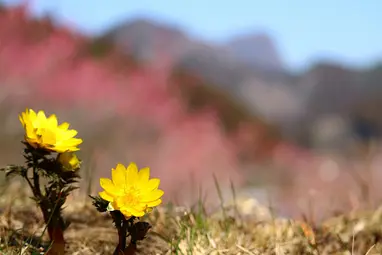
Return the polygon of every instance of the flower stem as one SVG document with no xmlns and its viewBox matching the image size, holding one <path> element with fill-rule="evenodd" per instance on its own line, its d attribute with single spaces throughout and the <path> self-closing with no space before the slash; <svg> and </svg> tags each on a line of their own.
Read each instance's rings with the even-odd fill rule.
<svg viewBox="0 0 382 255">
<path fill-rule="evenodd" d="M 33 194 L 37 201 L 43 216 L 46 226 L 40 238 L 40 241 L 46 229 L 52 244 L 47 254 L 52 255 L 63 255 L 64 253 L 65 247 L 63 219 L 61 213 L 60 203 L 61 195 L 61 188 L 59 184 L 56 184 L 56 188 L 55 191 L 51 190 L 49 194 L 42 194 L 40 183 L 39 164 L 38 166 L 39 155 L 31 152 L 32 169 L 33 173 L 32 182 L 29 180 L 28 175 L 24 176 L 32 190 Z M 57 194 L 57 190 L 60 192 Z"/>
<path fill-rule="evenodd" d="M 118 244 L 113 254 L 114 255 L 118 255 L 122 253 L 122 255 L 126 247 L 126 246 L 127 227 L 125 223 L 124 217 L 121 212 L 117 211 L 111 211 L 110 213 L 113 219 L 118 232 Z"/>
<path fill-rule="evenodd" d="M 126 220 L 123 214 L 119 211 L 111 211 L 110 213 L 115 223 L 115 225 L 118 231 L 119 241 L 119 242 L 113 254 L 113 255 L 126 254 L 134 254 L 136 246 L 135 240 L 129 244 L 129 245 L 126 249 L 126 239 L 127 235 L 133 224 L 135 217 L 132 217 Z"/>
<path fill-rule="evenodd" d="M 123 254 L 126 255 L 134 255 L 137 250 L 137 247 L 136 242 L 131 241 L 127 248 L 125 250 Z"/>
<path fill-rule="evenodd" d="M 59 203 L 60 195 L 59 195 L 56 202 L 52 208 L 52 201 L 45 201 L 41 204 L 41 208 L 44 218 L 46 226 L 42 234 L 43 235 L 47 227 L 49 237 L 53 244 L 46 254 L 51 255 L 64 255 L 65 245 L 64 232 L 63 225 L 63 221 L 58 204 Z"/>
<path fill-rule="evenodd" d="M 119 241 L 119 243 L 117 247 L 117 252 L 122 251 L 124 251 L 126 247 L 126 243 L 127 227 L 126 228 L 125 224 L 122 224 L 121 228 L 118 229 Z M 119 254 L 118 252 L 117 254 Z"/>
<path fill-rule="evenodd" d="M 51 247 L 46 254 L 49 255 L 63 255 L 65 250 L 65 242 L 63 232 L 63 230 L 59 227 L 52 225 L 48 225 L 48 233 L 50 237 L 53 242 Z"/>
<path fill-rule="evenodd" d="M 40 177 L 38 173 L 38 159 L 34 153 L 32 152 L 33 170 L 33 186 L 34 194 L 37 199 L 41 199 L 42 197 L 40 186 L 40 181 L 39 177 Z"/>
<path fill-rule="evenodd" d="M 34 188 L 36 196 L 36 198 L 40 199 L 42 197 L 41 192 L 40 186 L 40 182 L 37 168 L 35 167 L 33 167 L 33 178 Z"/>
</svg>

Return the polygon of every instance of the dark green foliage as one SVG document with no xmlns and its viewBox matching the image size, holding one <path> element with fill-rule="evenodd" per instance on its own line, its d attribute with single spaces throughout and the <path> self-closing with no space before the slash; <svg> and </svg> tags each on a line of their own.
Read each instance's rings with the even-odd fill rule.
<svg viewBox="0 0 382 255">
<path fill-rule="evenodd" d="M 3 168 L 0 168 L 0 172 L 1 171 L 5 172 L 7 178 L 13 177 L 14 175 L 25 176 L 27 171 L 27 168 L 23 167 L 24 166 L 9 165 Z"/>
<path fill-rule="evenodd" d="M 101 198 L 100 196 L 94 197 L 90 195 L 88 196 L 93 200 L 92 203 L 99 212 L 106 212 L 107 210 L 107 209 L 109 202 Z"/>
<path fill-rule="evenodd" d="M 26 142 L 22 142 L 25 146 L 24 152 L 25 166 L 8 165 L 7 167 L 0 169 L 0 170 L 5 171 L 7 177 L 18 175 L 24 178 L 33 192 L 33 199 L 41 209 L 45 222 L 48 227 L 48 231 L 54 229 L 58 228 L 63 231 L 70 225 L 63 219 L 62 212 L 63 207 L 69 194 L 78 187 L 72 185 L 78 182 L 79 177 L 78 171 L 63 171 L 63 168 L 61 164 L 57 162 L 56 157 L 52 152 L 38 148 L 34 148 Z M 40 182 L 43 178 L 46 182 L 44 186 Z"/>
</svg>

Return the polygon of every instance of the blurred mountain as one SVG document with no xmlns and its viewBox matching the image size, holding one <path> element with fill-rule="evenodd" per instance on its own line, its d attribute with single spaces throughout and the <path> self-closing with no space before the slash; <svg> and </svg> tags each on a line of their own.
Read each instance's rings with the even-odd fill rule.
<svg viewBox="0 0 382 255">
<path fill-rule="evenodd" d="M 276 48 L 275 43 L 268 34 L 264 33 L 257 34 L 249 35 L 245 36 L 241 36 L 233 39 L 228 42 L 228 46 L 235 56 L 249 65 L 255 66 L 267 70 L 283 70 L 284 68 L 281 58 Z"/>
<path fill-rule="evenodd" d="M 283 65 L 282 56 L 278 51 L 276 42 L 266 32 L 254 33 L 231 38 L 227 43 L 216 44 L 189 37 L 184 31 L 172 25 L 160 23 L 149 19 L 137 19 L 121 24 L 103 36 L 123 50 L 132 50 L 137 57 L 146 61 L 165 56 L 171 60 L 174 70 L 181 69 L 197 76 L 232 95 L 237 100 L 241 102 L 254 114 L 260 115 L 269 122 L 279 126 L 285 137 L 301 144 L 313 146 L 316 136 L 320 137 L 316 131 L 320 127 L 336 118 L 340 119 L 337 124 L 342 127 L 342 134 L 347 134 L 352 128 L 352 119 L 362 115 L 368 115 L 376 123 L 381 122 L 382 118 L 371 113 L 382 97 L 381 90 L 380 67 L 369 70 L 356 70 L 338 63 L 332 63 L 320 62 L 312 65 L 310 69 L 300 74 L 295 74 L 291 72 Z"/>
<path fill-rule="evenodd" d="M 151 60 L 159 55 L 172 58 L 175 63 L 186 63 L 202 61 L 206 64 L 210 62 L 227 62 L 226 66 L 235 66 L 238 64 L 242 64 L 246 66 L 250 72 L 256 71 L 262 73 L 266 71 L 282 72 L 284 69 L 280 56 L 272 39 L 265 33 L 242 36 L 233 39 L 223 44 L 218 44 L 208 43 L 198 39 L 193 39 L 180 29 L 172 25 L 158 22 L 154 20 L 142 18 L 130 20 L 119 25 L 106 32 L 103 37 L 109 39 L 119 47 L 124 50 L 133 52 L 136 57 L 143 60 Z"/>
<path fill-rule="evenodd" d="M 366 120 L 370 123 L 377 129 L 382 130 L 382 115 L 375 114 L 382 105 L 382 79 L 381 81 L 382 69 L 375 68 L 359 70 L 336 63 L 324 63 L 323 62 L 315 65 L 309 70 L 299 77 L 298 82 L 302 97 L 304 100 L 304 113 L 299 117 L 298 124 L 300 128 L 296 128 L 294 132 L 307 133 L 306 136 L 310 138 L 310 145 L 315 147 L 314 136 L 319 137 L 326 133 L 332 133 L 340 126 L 342 130 L 338 134 L 338 140 L 333 137 L 326 139 L 330 144 L 335 143 L 337 148 L 346 148 L 354 137 L 353 131 L 358 125 L 357 121 L 360 119 Z M 329 125 L 328 123 L 333 121 L 338 124 Z"/>
<path fill-rule="evenodd" d="M 175 58 L 182 54 L 188 47 L 192 47 L 192 43 L 182 31 L 176 28 L 152 22 L 146 19 L 137 19 L 130 22 L 119 25 L 107 32 L 103 37 L 110 40 L 121 49 L 126 52 L 131 52 L 136 59 L 143 60 L 151 60 L 155 58 L 158 51 L 165 55 Z"/>
<path fill-rule="evenodd" d="M 200 77 L 226 91 L 238 100 L 243 102 L 255 115 L 260 111 L 269 121 L 278 123 L 282 119 L 289 119 L 299 112 L 300 100 L 292 89 L 296 77 L 285 70 L 280 56 L 272 39 L 265 33 L 243 36 L 230 40 L 224 44 L 214 44 L 191 38 L 184 32 L 175 26 L 161 23 L 148 19 L 135 19 L 121 24 L 104 34 L 101 38 L 111 42 L 123 51 L 132 53 L 138 59 L 142 61 L 152 61 L 158 58 L 170 59 L 175 70 L 181 69 Z M 270 99 L 273 103 L 271 109 L 269 105 Z"/>
</svg>

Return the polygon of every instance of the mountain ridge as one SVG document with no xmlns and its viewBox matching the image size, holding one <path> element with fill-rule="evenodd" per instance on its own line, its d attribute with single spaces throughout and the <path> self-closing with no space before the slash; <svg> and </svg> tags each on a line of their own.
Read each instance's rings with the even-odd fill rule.
<svg viewBox="0 0 382 255">
<path fill-rule="evenodd" d="M 103 35 L 109 38 L 117 44 L 121 46 L 121 37 L 125 39 L 124 43 L 129 44 L 139 44 L 146 40 L 146 43 L 154 44 L 156 43 L 171 56 L 180 57 L 185 54 L 190 50 L 196 50 L 200 47 L 208 47 L 216 49 L 220 53 L 224 52 L 232 58 L 243 63 L 250 63 L 261 68 L 275 70 L 283 70 L 284 66 L 281 62 L 281 58 L 273 41 L 275 40 L 265 33 L 250 35 L 243 35 L 237 38 L 233 38 L 225 43 L 217 43 L 207 42 L 199 38 L 195 39 L 179 28 L 171 24 L 159 22 L 151 18 L 138 17 L 121 23 L 110 29 Z M 247 46 L 245 51 L 252 51 L 247 45 L 252 43 L 254 51 L 249 54 L 254 60 L 249 62 L 248 54 L 244 54 L 240 49 L 243 43 Z M 263 52 L 264 57 L 256 60 L 257 56 L 256 52 Z M 267 58 L 270 64 L 263 61 Z"/>
<path fill-rule="evenodd" d="M 139 55 L 147 54 L 154 58 L 164 55 L 172 59 L 174 69 L 184 69 L 232 95 L 239 101 L 243 102 L 250 111 L 257 112 L 270 123 L 280 126 L 285 136 L 306 145 L 307 141 L 301 141 L 301 134 L 307 133 L 314 137 L 315 124 L 325 120 L 329 116 L 344 116 L 350 120 L 357 115 L 369 115 L 362 109 L 371 108 L 363 106 L 367 101 L 365 96 L 382 84 L 377 80 L 379 68 L 372 75 L 367 68 L 358 69 L 340 62 L 324 60 L 314 62 L 305 70 L 297 73 L 289 70 L 283 62 L 282 57 L 276 46 L 275 39 L 263 31 L 239 35 L 219 44 L 204 41 L 199 38 L 190 38 L 187 33 L 178 28 L 174 29 L 172 25 L 162 23 L 157 30 L 154 19 L 145 19 L 145 25 L 151 28 L 151 32 L 131 29 L 138 26 L 142 20 L 121 24 L 127 29 L 122 32 L 127 40 L 116 42 L 118 29 L 106 35 L 110 41 L 118 46 L 132 44 L 143 45 L 140 41 L 148 44 L 147 48 L 142 47 L 132 51 Z M 382 123 L 382 118 L 373 114 L 374 121 Z M 146 57 L 144 61 L 150 61 L 150 57 Z M 377 94 L 372 98 L 382 98 Z M 142 37 L 146 33 L 152 36 Z"/>
</svg>

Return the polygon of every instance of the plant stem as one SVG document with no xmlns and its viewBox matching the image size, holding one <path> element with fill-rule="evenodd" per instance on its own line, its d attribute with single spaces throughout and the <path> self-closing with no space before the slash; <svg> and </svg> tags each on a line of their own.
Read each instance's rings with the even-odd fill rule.
<svg viewBox="0 0 382 255">
<path fill-rule="evenodd" d="M 127 226 L 123 215 L 118 211 L 112 211 L 111 214 L 115 223 L 115 225 L 117 229 L 118 232 L 119 240 L 118 244 L 113 254 L 116 255 L 123 254 L 124 251 L 126 247 Z"/>
<path fill-rule="evenodd" d="M 23 176 L 25 180 L 26 180 L 28 184 L 31 189 L 34 196 L 37 197 L 37 195 L 35 191 L 34 187 L 32 183 L 28 177 L 27 175 L 25 176 Z"/>
<path fill-rule="evenodd" d="M 33 180 L 35 192 L 37 196 L 37 198 L 41 198 L 42 196 L 40 186 L 40 182 L 37 168 L 35 167 L 33 167 Z"/>
<path fill-rule="evenodd" d="M 123 223 L 122 222 L 122 227 L 118 230 L 119 238 L 119 250 L 120 250 L 124 251 L 126 247 L 126 242 L 127 228 L 124 223 L 124 221 L 122 221 Z"/>
<path fill-rule="evenodd" d="M 51 247 L 47 253 L 49 255 L 63 255 L 65 248 L 65 241 L 64 236 L 63 221 L 58 204 L 59 204 L 60 195 L 58 195 L 57 200 L 52 209 L 52 201 L 44 201 L 41 205 L 41 209 L 43 213 L 45 222 L 47 227 L 49 238 L 53 242 Z"/>
<path fill-rule="evenodd" d="M 125 255 L 134 255 L 137 249 L 137 247 L 136 242 L 131 241 L 127 248 L 125 249 L 124 254 Z"/>
<path fill-rule="evenodd" d="M 39 196 L 41 196 L 40 183 L 40 181 L 38 171 L 38 159 L 32 152 L 33 164 L 33 174 L 34 186 L 36 190 L 37 194 L 39 194 Z"/>
<path fill-rule="evenodd" d="M 59 193 L 57 196 L 56 191 L 53 196 L 49 195 L 49 196 L 42 194 L 40 184 L 40 178 L 38 170 L 38 157 L 32 151 L 32 158 L 33 166 L 32 164 L 33 176 L 33 185 L 26 175 L 26 178 L 29 185 L 32 189 L 34 195 L 37 200 L 45 221 L 47 231 L 52 245 L 46 254 L 53 255 L 64 255 L 65 245 L 63 224 L 63 220 L 61 215 L 59 206 L 61 197 L 61 189 L 58 189 Z M 44 234 L 45 228 L 42 234 Z"/>
<path fill-rule="evenodd" d="M 50 237 L 53 242 L 51 247 L 46 254 L 49 255 L 64 255 L 65 247 L 65 243 L 64 238 L 63 231 L 60 227 L 52 225 L 48 225 L 48 232 Z"/>
</svg>

